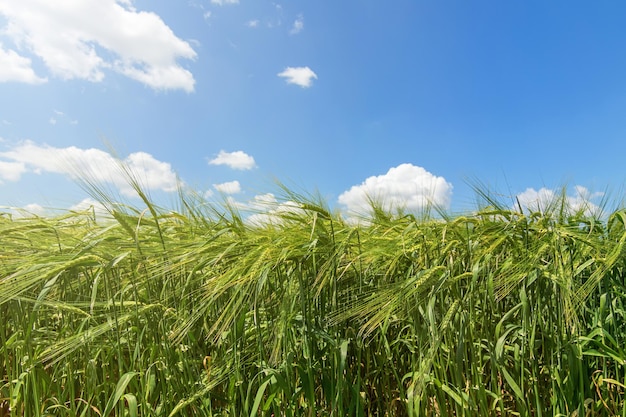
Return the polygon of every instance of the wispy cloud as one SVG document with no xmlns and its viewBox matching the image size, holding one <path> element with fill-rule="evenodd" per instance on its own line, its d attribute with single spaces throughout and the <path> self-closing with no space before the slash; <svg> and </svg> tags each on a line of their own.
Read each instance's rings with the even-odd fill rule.
<svg viewBox="0 0 626 417">
<path fill-rule="evenodd" d="M 238 4 L 239 2 L 239 0 L 211 0 L 211 3 L 214 4 L 222 6 L 222 5 L 233 4 Z"/>
<path fill-rule="evenodd" d="M 242 170 L 249 170 L 255 167 L 256 165 L 254 158 L 242 151 L 228 152 L 221 150 L 217 156 L 213 159 L 209 160 L 208 164 L 215 165 L 225 165 L 233 169 Z"/>
<path fill-rule="evenodd" d="M 304 28 L 304 21 L 303 16 L 301 13 L 296 19 L 294 22 L 290 31 L 290 34 L 294 35 L 300 33 Z"/>
<path fill-rule="evenodd" d="M 432 204 L 442 207 L 449 207 L 452 193 L 452 185 L 442 177 L 434 175 L 421 167 L 406 163 L 390 169 L 386 174 L 367 178 L 363 183 L 353 186 L 338 197 L 339 203 L 343 205 L 351 212 L 365 214 L 371 209 L 370 202 L 375 201 L 388 210 L 399 208 L 414 210 L 422 209 Z"/>
<path fill-rule="evenodd" d="M 20 55 L 13 50 L 4 49 L 0 42 L 0 82 L 18 82 L 32 84 L 39 84 L 47 82 L 47 78 L 38 77 L 32 67 L 31 59 Z"/>
<path fill-rule="evenodd" d="M 195 81 L 192 73 L 178 64 L 177 59 L 196 59 L 196 53 L 189 43 L 177 37 L 156 13 L 135 10 L 130 1 L 108 0 L 83 0 L 79 2 L 57 2 L 53 4 L 40 0 L 21 0 L 0 3 L 0 13 L 6 17 L 8 24 L 1 30 L 17 44 L 37 55 L 53 75 L 62 79 L 84 79 L 94 82 L 101 82 L 105 77 L 105 70 L 111 70 L 124 75 L 157 90 L 180 89 L 190 92 L 194 90 Z M 9 62 L 11 70 L 7 70 L 8 66 L 0 64 L 0 81 L 11 78 L 33 83 L 44 82 L 45 78 L 37 77 L 32 70 L 29 59 L 19 55 L 14 51 L 0 50 L 0 62 Z M 104 55 L 96 47 L 107 51 Z"/>
<path fill-rule="evenodd" d="M 275 16 L 269 20 L 266 24 L 268 28 L 272 28 L 282 26 L 283 14 L 283 8 L 281 4 L 273 3 L 272 2 L 273 6 L 274 4 Z"/>
<path fill-rule="evenodd" d="M 235 181 L 226 182 L 218 184 L 214 184 L 213 187 L 218 191 L 222 193 L 229 194 L 236 194 L 241 192 L 241 187 L 239 182 L 235 180 Z"/>
<path fill-rule="evenodd" d="M 311 86 L 313 80 L 318 78 L 315 72 L 314 72 L 308 67 L 287 67 L 283 72 L 276 74 L 280 77 L 285 78 L 287 83 L 297 85 L 304 88 L 307 88 Z"/>
<path fill-rule="evenodd" d="M 246 22 L 246 26 L 250 27 L 251 28 L 257 28 L 259 24 L 260 23 L 258 19 L 254 19 L 252 20 L 248 20 L 250 21 Z"/>
<path fill-rule="evenodd" d="M 177 178 L 170 164 L 156 159 L 150 154 L 143 152 L 132 153 L 121 161 L 117 160 L 107 152 L 94 148 L 84 149 L 76 147 L 58 148 L 46 145 L 40 145 L 30 141 L 26 141 L 6 151 L 0 152 L 0 178 L 16 182 L 24 173 L 33 172 L 38 174 L 47 173 L 55 173 L 64 175 L 75 179 L 81 177 L 100 182 L 114 184 L 123 195 L 134 196 L 134 191 L 128 182 L 128 178 L 121 167 L 120 162 L 129 170 L 141 186 L 149 190 L 176 191 L 178 184 Z"/>
<path fill-rule="evenodd" d="M 60 110 L 53 109 L 53 116 L 50 117 L 48 121 L 51 125 L 56 125 L 59 123 L 68 123 L 71 125 L 76 125 L 78 124 L 78 120 L 74 119 L 70 119 L 68 115 L 67 115 L 62 111 L 58 111 Z"/>
</svg>

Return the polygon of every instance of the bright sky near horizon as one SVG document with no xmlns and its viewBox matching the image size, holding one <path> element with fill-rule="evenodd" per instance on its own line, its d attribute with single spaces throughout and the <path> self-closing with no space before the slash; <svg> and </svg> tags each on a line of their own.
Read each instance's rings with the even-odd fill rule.
<svg viewBox="0 0 626 417">
<path fill-rule="evenodd" d="M 361 211 L 369 195 L 414 210 L 431 201 L 451 210 L 462 211 L 476 207 L 471 183 L 476 180 L 513 203 L 516 196 L 525 205 L 539 203 L 567 185 L 572 205 L 600 201 L 606 189 L 619 194 L 626 178 L 623 162 L 626 152 L 626 2 L 618 2 L 417 0 L 273 1 L 259 0 L 0 0 L 0 206 L 23 208 L 41 214 L 48 208 L 78 208 L 91 202 L 73 179 L 80 174 L 105 183 L 122 196 L 133 195 L 108 151 L 108 145 L 135 171 L 147 189 L 161 198 L 175 200 L 178 180 L 212 199 L 223 195 L 246 207 L 274 199 L 276 178 L 297 191 L 318 192 L 335 208 Z"/>
</svg>

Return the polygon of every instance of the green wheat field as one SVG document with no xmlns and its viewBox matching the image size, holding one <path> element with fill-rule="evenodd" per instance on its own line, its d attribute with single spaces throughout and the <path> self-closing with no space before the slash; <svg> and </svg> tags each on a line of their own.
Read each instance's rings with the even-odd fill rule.
<svg viewBox="0 0 626 417">
<path fill-rule="evenodd" d="M 0 215 L 0 416 L 589 416 L 626 416 L 626 209 L 593 214 L 568 208 L 564 194 L 536 213 L 502 203 L 479 191 L 477 209 L 465 215 L 448 215 L 433 208 L 422 213 L 388 212 L 373 201 L 371 213 L 359 222 L 349 221 L 319 198 L 282 189 L 288 209 L 276 210 L 262 222 L 251 222 L 231 204 L 207 202 L 197 194 L 181 190 L 174 209 L 160 207 L 134 182 L 141 204 L 124 206 L 92 183 L 88 188 L 109 211 L 64 212 L 48 217 Z"/>
</svg>

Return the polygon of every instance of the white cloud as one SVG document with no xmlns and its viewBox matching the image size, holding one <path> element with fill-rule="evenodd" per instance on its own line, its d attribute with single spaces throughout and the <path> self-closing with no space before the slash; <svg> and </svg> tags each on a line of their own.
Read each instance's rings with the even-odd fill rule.
<svg viewBox="0 0 626 417">
<path fill-rule="evenodd" d="M 46 213 L 46 209 L 42 206 L 38 204 L 34 203 L 30 203 L 32 204 L 28 204 L 22 208 L 28 213 L 30 213 L 37 216 L 42 216 Z"/>
<path fill-rule="evenodd" d="M 222 5 L 229 4 L 238 4 L 239 2 L 239 0 L 211 0 L 211 3 L 214 4 L 222 6 Z"/>
<path fill-rule="evenodd" d="M 546 213 L 551 210 L 560 210 L 560 203 L 564 202 L 566 212 L 571 213 L 581 211 L 586 215 L 600 214 L 600 207 L 595 204 L 591 200 L 601 197 L 605 194 L 601 192 L 592 193 L 585 187 L 578 185 L 574 187 L 575 195 L 564 195 L 561 193 L 557 193 L 553 190 L 544 187 L 538 190 L 532 188 L 528 188 L 523 192 L 517 195 L 516 198 L 522 209 L 533 212 L 537 211 Z"/>
<path fill-rule="evenodd" d="M 546 188 L 542 188 L 538 191 L 533 188 L 527 188 L 525 191 L 517 195 L 516 198 L 522 208 L 532 211 L 541 211 L 550 206 L 551 203 L 555 200 L 556 196 L 554 191 Z"/>
<path fill-rule="evenodd" d="M 91 198 L 86 198 L 74 205 L 72 205 L 69 209 L 69 210 L 74 211 L 83 211 L 89 209 L 94 206 L 96 205 L 100 205 L 100 203 L 95 200 Z"/>
<path fill-rule="evenodd" d="M 258 19 L 254 19 L 247 22 L 246 25 L 251 28 L 255 28 L 258 27 L 259 23 L 259 21 Z"/>
<path fill-rule="evenodd" d="M 70 211 L 83 212 L 83 211 L 92 210 L 97 218 L 110 218 L 111 216 L 105 207 L 99 202 L 91 198 L 87 198 L 69 208 Z"/>
<path fill-rule="evenodd" d="M 231 196 L 227 196 L 225 200 L 225 203 L 230 206 L 234 208 L 242 210 L 246 210 L 248 208 L 247 204 L 236 200 L 235 198 Z"/>
<path fill-rule="evenodd" d="M 418 210 L 426 207 L 431 204 L 443 207 L 449 207 L 453 186 L 442 177 L 436 176 L 421 167 L 406 163 L 390 169 L 386 174 L 367 178 L 362 184 L 353 186 L 338 197 L 339 203 L 345 206 L 351 212 L 364 214 L 370 211 L 370 200 L 381 203 L 385 209 L 389 210 L 397 208 L 404 208 L 410 210 Z"/>
<path fill-rule="evenodd" d="M 8 208 L 13 218 L 19 219 L 20 218 L 24 218 L 41 217 L 47 214 L 47 210 L 42 206 L 36 203 L 32 203 L 22 207 L 12 207 Z"/>
<path fill-rule="evenodd" d="M 297 34 L 303 30 L 304 26 L 304 21 L 303 16 L 301 13 L 294 22 L 292 27 L 290 31 L 290 34 Z"/>
<path fill-rule="evenodd" d="M 168 192 L 176 191 L 178 187 L 178 181 L 176 175 L 172 169 L 171 164 L 155 159 L 151 154 L 143 152 L 133 152 L 124 161 L 141 182 L 141 184 L 149 189 L 161 190 Z"/>
<path fill-rule="evenodd" d="M 10 162 L 0 161 L 0 185 L 4 180 L 9 181 L 18 181 L 21 177 L 21 175 L 27 171 L 25 164 L 20 162 Z"/>
<path fill-rule="evenodd" d="M 45 83 L 48 79 L 37 76 L 31 65 L 31 59 L 21 56 L 14 51 L 4 49 L 0 42 L 0 82 L 21 82 L 31 84 L 38 84 Z"/>
<path fill-rule="evenodd" d="M 577 184 L 574 188 L 576 192 L 576 195 L 582 198 L 583 199 L 588 200 L 603 197 L 605 193 L 603 192 L 590 192 L 586 187 L 578 185 Z"/>
<path fill-rule="evenodd" d="M 105 69 L 115 71 L 157 90 L 180 89 L 189 92 L 193 91 L 195 81 L 191 72 L 177 64 L 177 59 L 196 59 L 196 54 L 189 43 L 178 38 L 156 13 L 137 11 L 130 0 L 80 0 L 51 2 L 47 0 L 31 0 L 9 1 L 0 1 L 0 13 L 7 18 L 8 24 L 3 30 L 18 46 L 30 50 L 42 60 L 53 75 L 63 79 L 84 79 L 94 82 L 103 81 Z M 22 69 L 28 63 L 21 57 Z"/>
<path fill-rule="evenodd" d="M 303 212 L 301 205 L 292 201 L 288 201 L 279 203 L 272 193 L 263 194 L 255 196 L 252 201 L 244 205 L 244 209 L 253 211 L 254 212 L 245 219 L 247 223 L 254 226 L 262 226 L 270 224 L 281 224 L 284 220 L 284 215 L 292 213 L 294 214 Z"/>
<path fill-rule="evenodd" d="M 207 11 L 203 13 L 203 18 L 206 20 L 210 19 L 210 18 L 212 14 L 212 12 L 211 11 Z"/>
<path fill-rule="evenodd" d="M 4 214 L 8 214 L 14 219 L 21 219 L 37 217 L 42 217 L 50 213 L 44 207 L 35 203 L 31 203 L 33 204 L 28 204 L 22 207 L 16 207 L 0 206 L 0 215 Z"/>
<path fill-rule="evenodd" d="M 62 111 L 58 111 L 60 110 L 53 109 L 53 116 L 50 117 L 48 121 L 51 125 L 55 125 L 59 123 L 68 123 L 72 125 L 77 125 L 79 121 L 75 120 L 71 120 L 68 115 L 67 115 Z"/>
<path fill-rule="evenodd" d="M 219 184 L 214 184 L 213 187 L 218 191 L 227 194 L 236 194 L 241 192 L 241 187 L 239 182 L 235 180 L 235 181 L 226 182 Z"/>
<path fill-rule="evenodd" d="M 265 193 L 267 194 L 262 194 L 254 196 L 253 200 L 249 204 L 250 207 L 254 209 L 266 210 L 268 207 L 273 206 L 279 204 L 273 193 Z"/>
<path fill-rule="evenodd" d="M 256 165 L 253 157 L 249 155 L 242 151 L 228 152 L 221 150 L 216 158 L 209 160 L 209 164 L 214 165 L 225 165 L 233 169 L 242 170 L 249 170 L 255 167 Z"/>
<path fill-rule="evenodd" d="M 10 164 L 14 167 L 21 168 L 12 173 L 13 177 L 4 177 L 16 181 L 22 174 L 30 171 L 39 174 L 46 172 L 65 175 L 75 179 L 82 177 L 92 180 L 114 184 L 124 195 L 133 196 L 134 192 L 117 160 L 108 153 L 95 148 L 83 149 L 77 147 L 57 148 L 46 145 L 40 145 L 27 141 L 7 151 L 0 152 L 0 158 L 6 159 L 3 163 L 0 159 L 0 164 Z M 159 190 L 170 192 L 177 190 L 178 184 L 177 178 L 169 163 L 157 160 L 150 154 L 143 152 L 135 152 L 126 157 L 122 162 L 132 173 L 141 186 L 149 190 Z"/>
<path fill-rule="evenodd" d="M 287 67 L 283 72 L 276 74 L 280 77 L 286 78 L 286 82 L 290 84 L 295 84 L 301 87 L 306 88 L 311 87 L 313 79 L 317 79 L 317 75 L 308 67 Z"/>
</svg>

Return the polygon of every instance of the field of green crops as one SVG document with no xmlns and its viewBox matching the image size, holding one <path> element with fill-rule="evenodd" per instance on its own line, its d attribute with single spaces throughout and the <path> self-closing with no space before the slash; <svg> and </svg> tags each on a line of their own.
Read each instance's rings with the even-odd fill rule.
<svg viewBox="0 0 626 417">
<path fill-rule="evenodd" d="M 568 208 L 564 197 L 540 212 L 521 211 L 485 198 L 477 211 L 464 215 L 387 213 L 374 204 L 370 217 L 355 225 L 317 199 L 284 192 L 289 209 L 275 210 L 266 222 L 250 222 L 228 204 L 210 204 L 191 194 L 181 193 L 177 210 L 159 208 L 142 193 L 143 203 L 134 207 L 115 204 L 101 196 L 111 215 L 109 219 L 94 211 L 63 213 L 53 217 L 0 216 L 0 417 L 9 416 L 529 416 L 626 416 L 626 210 L 594 216 Z"/>
</svg>

